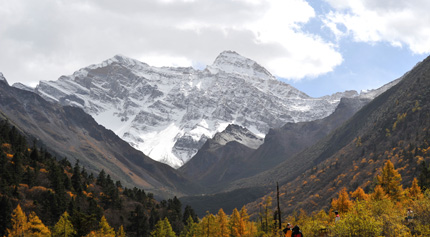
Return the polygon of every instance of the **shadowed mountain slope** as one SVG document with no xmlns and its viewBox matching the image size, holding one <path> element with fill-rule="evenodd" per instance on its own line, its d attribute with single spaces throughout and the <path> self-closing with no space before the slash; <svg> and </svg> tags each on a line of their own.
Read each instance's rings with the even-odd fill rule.
<svg viewBox="0 0 430 237">
<path fill-rule="evenodd" d="M 0 111 L 3 117 L 7 119 L 26 134 L 37 139 L 38 143 L 42 144 L 59 156 L 59 158 L 66 157 L 72 161 L 79 160 L 88 170 L 98 172 L 103 169 L 115 179 L 128 186 L 136 186 L 152 192 L 157 195 L 165 196 L 180 195 L 192 192 L 196 186 L 186 179 L 178 172 L 169 166 L 155 161 L 146 156 L 141 152 L 134 149 L 111 131 L 96 123 L 94 119 L 79 108 L 58 105 L 47 102 L 38 95 L 34 93 L 9 86 L 6 80 L 0 80 Z"/>
<path fill-rule="evenodd" d="M 219 145 L 216 140 L 216 135 L 213 139 L 209 139 L 206 143 L 192 159 L 178 170 L 188 177 L 204 186 L 212 187 L 211 192 L 222 191 L 228 183 L 240 179 L 253 176 L 259 173 L 270 169 L 290 158 L 295 154 L 312 145 L 335 129 L 348 119 L 372 99 L 354 97 L 356 98 L 342 98 L 334 113 L 326 118 L 309 122 L 289 123 L 278 129 L 271 129 L 267 135 L 262 145 L 257 149 L 252 149 L 240 143 L 232 141 L 224 145 Z M 222 133 L 228 133 L 227 130 Z"/>
<path fill-rule="evenodd" d="M 329 135 L 314 145 L 285 162 L 270 170 L 248 179 L 239 180 L 229 188 L 233 189 L 251 186 L 274 186 L 276 181 L 281 182 L 282 200 L 284 213 L 301 208 L 308 210 L 317 210 L 328 206 L 331 200 L 341 188 L 346 187 L 349 191 L 353 191 L 359 186 L 367 191 L 371 191 L 375 184 L 373 179 L 378 173 L 386 160 L 391 160 L 399 170 L 403 178 L 403 184 L 409 184 L 419 173 L 419 166 L 422 161 L 430 162 L 429 146 L 430 134 L 430 58 L 427 58 L 407 73 L 399 83 L 376 98 L 360 110 L 346 123 Z M 248 205 L 256 210 L 258 201 Z"/>
</svg>

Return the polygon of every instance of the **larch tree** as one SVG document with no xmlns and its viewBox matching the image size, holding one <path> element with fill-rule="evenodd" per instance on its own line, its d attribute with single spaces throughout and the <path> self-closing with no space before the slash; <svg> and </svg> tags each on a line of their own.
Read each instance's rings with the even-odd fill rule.
<svg viewBox="0 0 430 237">
<path fill-rule="evenodd" d="M 151 232 L 151 236 L 156 237 L 175 237 L 176 235 L 171 226 L 169 221 L 166 216 L 163 220 L 159 220 L 155 226 L 155 229 Z"/>
<path fill-rule="evenodd" d="M 231 236 L 244 236 L 247 234 L 247 230 L 246 225 L 239 212 L 236 208 L 235 208 L 230 218 Z"/>
<path fill-rule="evenodd" d="M 18 204 L 16 208 L 13 211 L 11 221 L 12 225 L 11 229 L 9 229 L 7 230 L 8 236 L 23 236 L 25 235 L 28 228 L 27 218 L 25 214 L 22 210 L 19 204 Z"/>
<path fill-rule="evenodd" d="M 354 198 L 356 199 L 354 200 L 360 200 L 358 201 L 367 200 L 369 197 L 369 195 L 365 193 L 363 189 L 360 187 L 358 187 L 355 191 L 351 193 L 351 197 Z"/>
<path fill-rule="evenodd" d="M 338 211 L 341 213 L 345 213 L 350 209 L 352 205 L 352 201 L 350 199 L 346 188 L 344 187 L 339 193 L 339 195 L 337 199 L 333 199 L 331 204 L 333 209 Z"/>
<path fill-rule="evenodd" d="M 99 224 L 99 230 L 96 232 L 98 233 L 102 236 L 113 237 L 115 237 L 115 232 L 113 228 L 109 225 L 105 217 L 106 216 L 102 216 L 102 217 Z"/>
<path fill-rule="evenodd" d="M 230 235 L 230 231 L 228 227 L 228 220 L 227 216 L 223 210 L 222 207 L 218 212 L 217 216 L 216 217 L 217 228 L 216 231 L 216 236 L 225 237 L 229 237 Z"/>
<path fill-rule="evenodd" d="M 267 196 L 267 198 L 264 198 L 260 204 L 260 220 L 262 232 L 263 231 L 267 233 L 271 232 L 271 228 L 272 230 L 274 220 L 273 220 L 272 201 L 272 200 L 271 196 Z"/>
<path fill-rule="evenodd" d="M 408 191 L 409 191 L 409 196 L 413 198 L 418 199 L 422 198 L 423 195 L 420 187 L 418 184 L 418 180 L 415 178 L 414 178 L 411 186 Z"/>
<path fill-rule="evenodd" d="M 388 160 L 383 167 L 381 175 L 378 175 L 377 178 L 379 183 L 387 195 L 393 200 L 400 200 L 403 192 L 403 189 L 401 183 L 400 183 L 402 180 L 401 176 L 394 167 L 393 163 L 389 160 Z"/>
<path fill-rule="evenodd" d="M 68 213 L 66 212 L 64 212 L 57 223 L 55 225 L 53 229 L 53 236 L 58 236 L 65 237 L 72 236 L 77 233 L 73 226 L 71 220 L 70 222 L 70 217 Z"/>
<path fill-rule="evenodd" d="M 202 236 L 212 236 L 215 234 L 217 227 L 216 219 L 214 215 L 208 212 L 207 211 L 207 215 L 204 217 L 203 218 L 199 224 L 201 226 Z"/>
<path fill-rule="evenodd" d="M 116 237 L 126 237 L 126 236 L 123 225 L 121 225 L 117 231 L 116 233 Z"/>
<path fill-rule="evenodd" d="M 188 218 L 186 222 L 186 224 L 183 230 L 180 235 L 180 237 L 189 237 L 200 236 L 200 229 L 199 224 L 195 223 L 192 217 L 190 216 L 188 216 Z"/>
<path fill-rule="evenodd" d="M 387 196 L 384 190 L 381 186 L 382 185 L 377 185 L 374 189 L 374 191 L 372 195 L 371 194 L 371 199 L 377 201 L 379 201 L 387 198 Z"/>
<path fill-rule="evenodd" d="M 28 220 L 28 230 L 29 235 L 34 236 L 49 236 L 51 235 L 51 231 L 45 226 L 36 214 L 35 212 L 31 212 L 29 215 Z"/>
</svg>

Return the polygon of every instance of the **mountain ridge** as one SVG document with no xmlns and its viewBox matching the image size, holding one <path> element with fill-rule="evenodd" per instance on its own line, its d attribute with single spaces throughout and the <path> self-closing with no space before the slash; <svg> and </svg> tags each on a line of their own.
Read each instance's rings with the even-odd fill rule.
<svg viewBox="0 0 430 237">
<path fill-rule="evenodd" d="M 110 129 L 137 149 L 154 159 L 166 163 L 176 168 L 181 166 L 193 156 L 208 138 L 212 138 L 215 133 L 223 131 L 229 124 L 236 124 L 246 128 L 262 138 L 272 128 L 282 127 L 287 122 L 309 121 L 325 117 L 333 112 L 340 100 L 338 95 L 331 97 L 312 98 L 288 84 L 279 81 L 256 62 L 231 51 L 226 51 L 221 53 L 215 61 L 204 70 L 197 70 L 190 68 L 153 67 L 133 59 L 117 55 L 99 64 L 95 64 L 77 71 L 73 75 L 60 77 L 57 81 L 41 81 L 34 91 L 46 99 L 64 105 L 78 106 L 94 117 L 97 122 Z M 357 96 L 346 92 L 345 96 Z"/>
</svg>

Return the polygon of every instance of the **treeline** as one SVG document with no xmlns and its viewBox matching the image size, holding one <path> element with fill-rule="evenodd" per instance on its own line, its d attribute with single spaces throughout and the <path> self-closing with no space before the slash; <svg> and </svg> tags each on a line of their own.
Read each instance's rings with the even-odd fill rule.
<svg viewBox="0 0 430 237">
<path fill-rule="evenodd" d="M 157 223 L 161 220 L 167 220 L 171 226 L 172 230 L 179 234 L 183 229 L 188 218 L 199 221 L 193 209 L 188 205 L 183 213 L 181 203 L 176 197 L 158 202 L 154 198 L 152 193 L 146 193 L 143 189 L 122 187 L 121 182 L 112 180 L 110 176 L 103 170 L 96 176 L 88 172 L 77 162 L 73 165 L 65 158 L 59 161 L 45 149 L 38 149 L 35 143 L 30 147 L 24 136 L 13 126 L 6 121 L 0 121 L 0 236 L 11 235 L 20 229 L 29 235 L 46 235 L 38 232 L 34 226 L 45 226 L 50 233 L 54 233 L 55 227 L 62 223 L 71 228 L 68 236 L 80 236 L 95 235 L 106 236 L 100 229 L 108 229 L 110 234 L 124 233 L 128 236 L 149 236 L 157 227 Z M 17 223 L 23 223 L 19 229 Z"/>
</svg>

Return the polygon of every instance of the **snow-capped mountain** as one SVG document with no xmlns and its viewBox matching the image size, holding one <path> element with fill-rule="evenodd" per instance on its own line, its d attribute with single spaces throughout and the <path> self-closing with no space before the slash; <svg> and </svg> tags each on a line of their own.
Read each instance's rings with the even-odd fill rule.
<svg viewBox="0 0 430 237">
<path fill-rule="evenodd" d="M 244 127 L 262 138 L 270 128 L 277 128 L 288 122 L 296 122 L 309 121 L 325 117 L 332 113 L 343 96 L 354 97 L 357 93 L 341 93 L 337 95 L 318 98 L 313 98 L 285 83 L 278 81 L 264 68 L 255 62 L 232 51 L 225 51 L 220 54 L 213 63 L 204 70 L 189 68 L 153 67 L 133 59 L 118 55 L 99 64 L 83 68 L 69 76 L 62 76 L 56 81 L 41 81 L 35 91 L 47 100 L 80 107 L 95 118 L 97 122 L 109 129 L 151 158 L 168 164 L 176 168 L 181 166 L 193 156 L 208 138 L 213 137 L 215 133 L 222 131 L 230 124 L 236 124 Z"/>
</svg>

